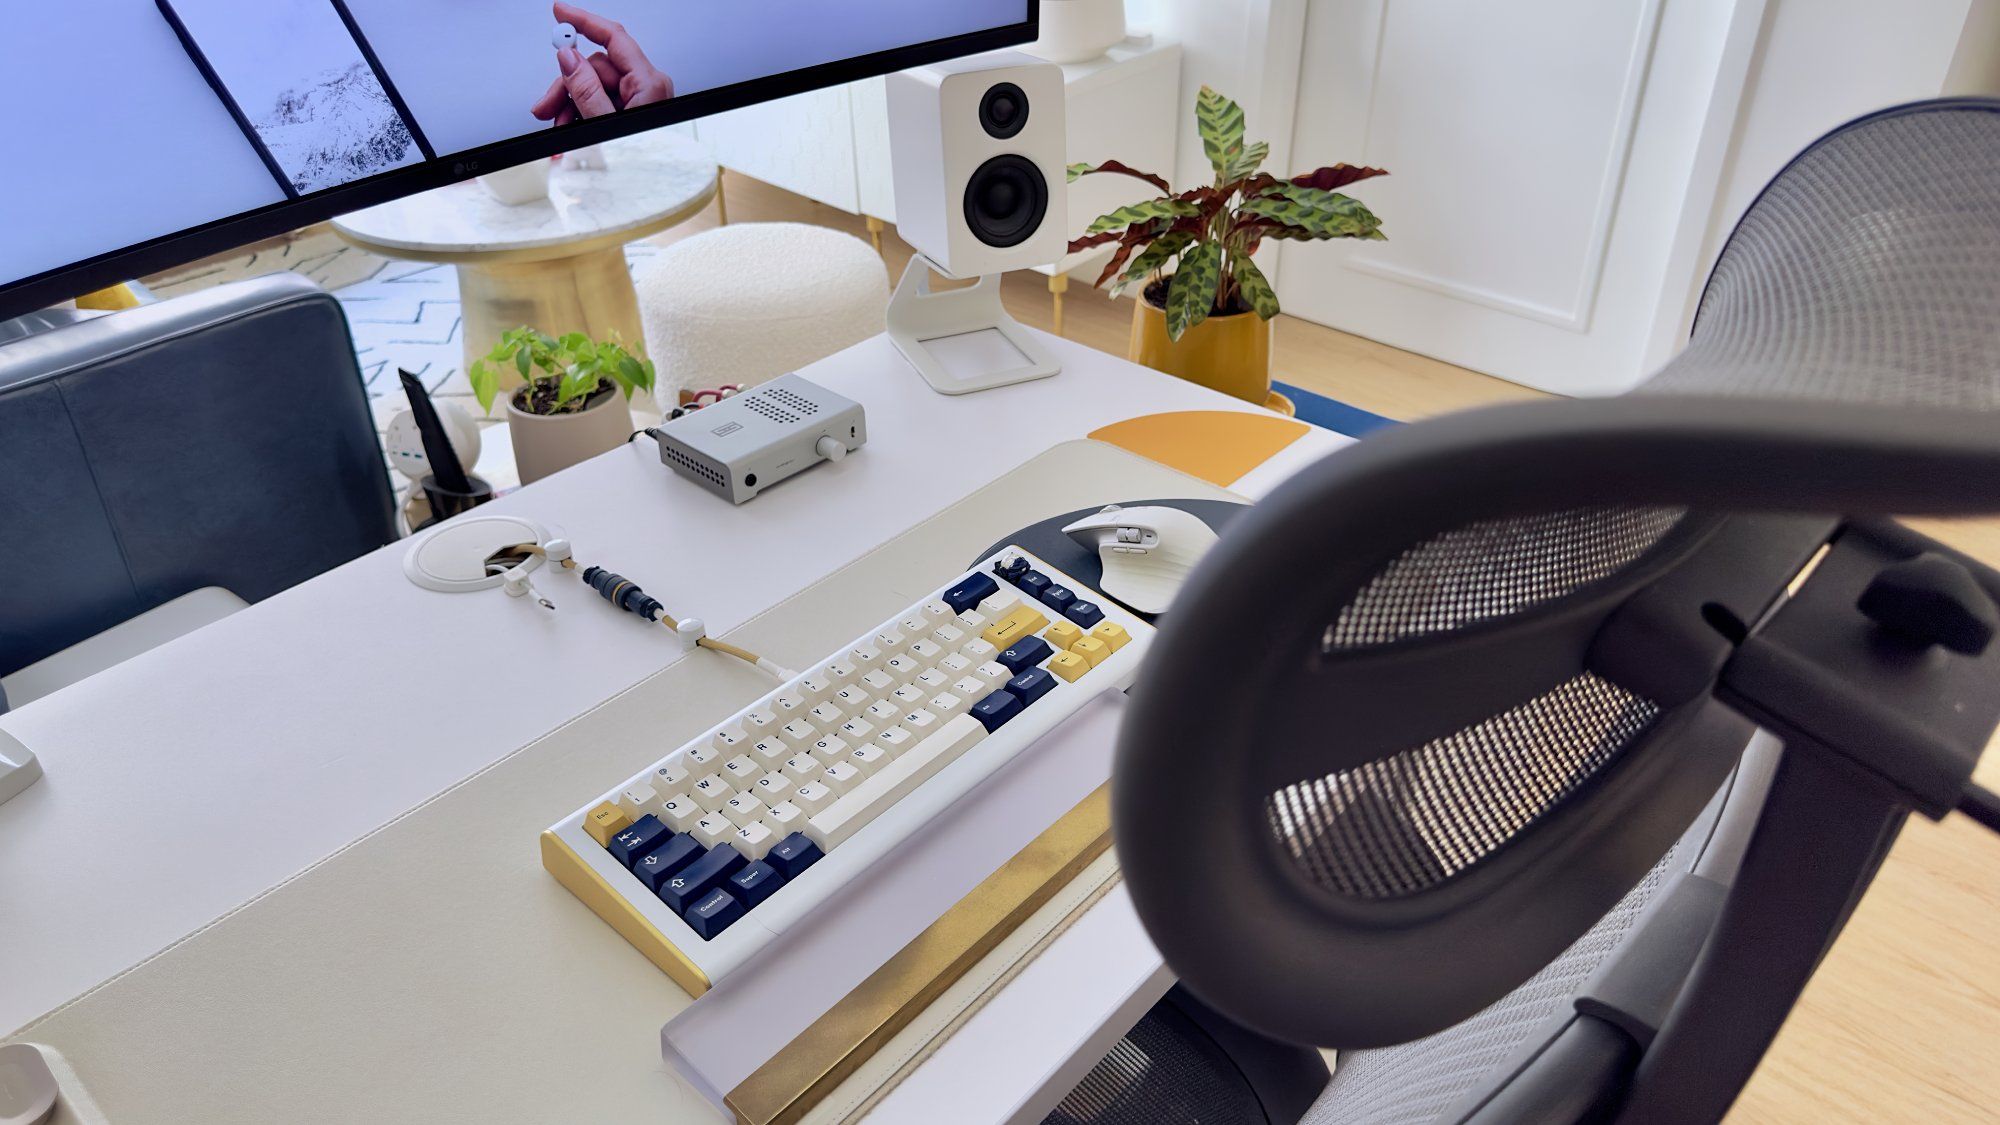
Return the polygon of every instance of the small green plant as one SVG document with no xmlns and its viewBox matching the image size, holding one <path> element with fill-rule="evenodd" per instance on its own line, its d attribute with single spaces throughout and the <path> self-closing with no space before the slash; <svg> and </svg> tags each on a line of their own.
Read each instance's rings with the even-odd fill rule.
<svg viewBox="0 0 2000 1125">
<path fill-rule="evenodd" d="M 655 364 L 626 350 L 619 341 L 593 341 L 583 333 L 570 333 L 557 338 L 524 326 L 504 333 L 498 345 L 483 359 L 473 363 L 468 378 L 484 411 L 490 413 L 499 391 L 502 365 L 511 363 L 527 384 L 514 393 L 516 406 L 529 414 L 552 416 L 583 411 L 601 390 L 618 387 L 629 400 L 637 390 L 650 392 L 656 380 Z"/>
<path fill-rule="evenodd" d="M 1120 174 L 1143 180 L 1163 192 L 1163 197 L 1123 207 L 1096 220 L 1081 237 L 1069 243 L 1071 253 L 1115 243 L 1119 249 L 1095 285 L 1118 291 L 1143 280 L 1152 288 L 1169 264 L 1174 267 L 1162 301 L 1170 338 L 1175 341 L 1210 316 L 1253 311 L 1267 321 L 1281 310 L 1275 291 L 1253 259 L 1265 239 L 1309 241 L 1342 238 L 1382 240 L 1381 221 L 1361 203 L 1336 189 L 1386 173 L 1384 169 L 1337 164 L 1285 180 L 1260 170 L 1270 151 L 1268 142 L 1246 143 L 1246 115 L 1237 103 L 1204 86 L 1196 101 L 1199 133 L 1216 175 L 1215 183 L 1175 194 L 1167 179 L 1115 161 L 1070 166 L 1069 181 L 1096 174 Z"/>
</svg>

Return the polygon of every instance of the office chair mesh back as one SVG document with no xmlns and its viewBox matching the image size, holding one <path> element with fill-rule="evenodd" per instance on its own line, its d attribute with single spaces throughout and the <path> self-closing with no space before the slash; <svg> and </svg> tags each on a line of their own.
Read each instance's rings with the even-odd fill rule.
<svg viewBox="0 0 2000 1125">
<path fill-rule="evenodd" d="M 1415 434 L 1390 433 L 1329 458 L 1259 506 L 1196 573 L 1165 623 L 1119 747 L 1118 837 L 1138 903 L 1169 959 L 1207 1002 L 1274 1035 L 1345 1047 L 1378 1047 L 1435 1031 L 1454 991 L 1479 978 L 1526 981 L 1647 875 L 1727 769 L 1730 756 L 1699 745 L 1747 737 L 1748 726 L 1704 697 L 1668 706 L 1593 673 L 1587 649 L 1595 626 L 1709 540 L 1729 513 L 1660 505 L 1535 507 L 1536 497 L 1483 495 L 1478 464 L 1424 494 L 1382 498 L 1383 481 L 1420 476 L 1384 449 Z M 1988 411 L 2000 406 L 2000 103 L 1936 102 L 1864 119 L 1827 136 L 1792 163 L 1752 206 L 1724 249 L 1704 294 L 1690 346 L 1637 395 L 1728 396 Z M 1573 648 L 1532 688 L 1472 714 L 1455 697 L 1538 652 L 1508 640 L 1534 631 Z M 1536 930 L 1522 901 L 1477 919 L 1507 883 L 1537 886 L 1551 906 L 1533 966 L 1497 949 L 1473 949 L 1482 925 L 1501 943 Z M 1290 610 L 1324 623 L 1308 635 L 1249 605 L 1256 572 L 1298 568 L 1308 557 L 1321 571 L 1284 588 Z M 1438 711 L 1464 719 L 1400 744 L 1382 730 L 1419 729 L 1400 714 L 1428 706 L 1421 696 L 1373 700 L 1359 684 L 1430 683 Z M 1200 663 L 1227 636 L 1268 656 L 1222 692 Z M 1662 790 L 1649 802 L 1629 794 L 1610 825 L 1605 796 L 1619 772 Z M 1476 958 L 1486 963 L 1452 980 L 1428 981 L 1416 967 Z M 1338 964 L 1300 938 L 1310 925 L 1343 934 Z M 1169 821 L 1161 810 L 1219 799 L 1224 815 Z M 1272 870 L 1215 900 L 1222 871 Z M 1389 1081 L 1407 1081 L 1406 1052 L 1369 1064 Z M 1211 856 L 1194 870 L 1147 863 L 1172 842 L 1174 857 Z M 1692 779 L 1639 759 L 1678 756 Z M 1268 975 L 1320 982 L 1318 991 L 1258 980 Z M 1255 817 L 1263 845 L 1238 834 Z M 1408 668 L 1402 679 L 1371 673 L 1377 666 Z M 1204 980 L 1178 962 L 1208 964 Z M 1324 1038 L 1337 1024 L 1355 1041 Z M 1259 944 L 1254 929 L 1285 933 Z M 1428 1012 L 1399 1019 L 1398 1005 Z"/>
</svg>

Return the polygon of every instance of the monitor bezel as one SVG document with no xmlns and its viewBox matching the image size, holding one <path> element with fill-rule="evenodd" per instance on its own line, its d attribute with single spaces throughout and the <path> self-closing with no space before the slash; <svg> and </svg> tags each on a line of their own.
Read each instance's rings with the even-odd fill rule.
<svg viewBox="0 0 2000 1125">
<path fill-rule="evenodd" d="M 0 285 L 0 321 L 28 313 L 119 283 L 156 273 L 360 209 L 533 160 L 755 104 L 973 54 L 1029 44 L 1040 36 L 1040 0 L 1027 0 L 1027 20 L 1017 24 L 893 49 L 707 90 L 602 118 L 595 118 L 440 157 L 412 167 L 397 169 L 299 198 L 288 199 Z"/>
</svg>

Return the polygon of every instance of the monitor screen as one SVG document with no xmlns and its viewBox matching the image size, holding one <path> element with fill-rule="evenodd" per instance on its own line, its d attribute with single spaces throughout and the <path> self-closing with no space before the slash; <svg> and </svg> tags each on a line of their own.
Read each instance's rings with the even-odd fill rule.
<svg viewBox="0 0 2000 1125">
<path fill-rule="evenodd" d="M 83 0 L 26 6 L 9 21 L 19 49 L 0 77 L 6 103 L 19 108 L 9 132 L 15 160 L 0 182 L 0 318 L 415 191 L 577 147 L 747 104 L 954 56 L 1031 41 L 1037 29 L 1037 0 L 590 0 L 583 4 L 519 0 Z"/>
</svg>

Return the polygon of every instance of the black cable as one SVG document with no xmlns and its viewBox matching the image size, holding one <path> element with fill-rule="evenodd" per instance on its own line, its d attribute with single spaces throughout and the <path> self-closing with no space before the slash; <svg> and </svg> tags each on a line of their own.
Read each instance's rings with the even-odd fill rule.
<svg viewBox="0 0 2000 1125">
<path fill-rule="evenodd" d="M 1977 784 L 1968 783 L 1962 792 L 1957 811 L 1996 833 L 2000 833 L 2000 795 Z"/>
<path fill-rule="evenodd" d="M 634 432 L 628 437 L 626 444 L 630 444 L 642 436 L 648 436 L 653 438 L 657 441 L 661 438 L 657 427 L 640 429 Z"/>
</svg>

